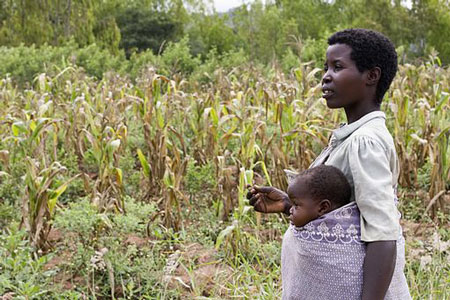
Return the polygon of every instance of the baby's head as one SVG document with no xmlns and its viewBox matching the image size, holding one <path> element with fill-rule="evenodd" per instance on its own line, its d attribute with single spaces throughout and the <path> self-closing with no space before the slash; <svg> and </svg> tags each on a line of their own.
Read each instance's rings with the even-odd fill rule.
<svg viewBox="0 0 450 300">
<path fill-rule="evenodd" d="M 349 203 L 351 195 L 351 188 L 345 176 L 340 170 L 335 167 L 326 165 L 322 165 L 308 169 L 297 175 L 289 185 L 287 190 L 289 198 L 292 204 L 290 219 L 292 224 L 298 227 L 302 227 L 311 221 L 337 208 Z"/>
</svg>

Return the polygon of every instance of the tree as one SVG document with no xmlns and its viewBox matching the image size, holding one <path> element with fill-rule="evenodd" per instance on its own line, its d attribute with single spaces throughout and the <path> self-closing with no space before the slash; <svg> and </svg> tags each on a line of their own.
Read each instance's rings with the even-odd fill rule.
<svg viewBox="0 0 450 300">
<path fill-rule="evenodd" d="M 419 54 L 424 54 L 427 46 L 435 48 L 439 52 L 439 56 L 444 64 L 450 64 L 450 41 L 446 37 L 450 36 L 450 5 L 448 1 L 442 0 L 417 0 L 413 2 L 412 9 L 417 19 L 415 30 L 416 34 L 415 39 L 415 44 L 419 51 Z"/>
<path fill-rule="evenodd" d="M 149 9 L 145 10 L 130 7 L 126 9 L 117 16 L 118 23 L 121 33 L 122 38 L 119 46 L 125 50 L 128 57 L 134 50 L 141 51 L 148 49 L 152 49 L 154 53 L 159 53 L 164 42 L 176 40 L 182 33 L 182 28 L 180 23 L 172 19 L 170 15 L 166 13 L 153 11 Z"/>
<path fill-rule="evenodd" d="M 44 44 L 59 45 L 63 44 L 73 38 L 80 46 L 88 45 L 96 42 L 104 45 L 108 48 L 117 47 L 120 36 L 113 16 L 110 10 L 106 9 L 111 1 L 107 2 L 100 0 L 10 0 L 1 2 L 0 22 L 0 45 L 15 46 L 20 44 L 40 46 Z"/>
<path fill-rule="evenodd" d="M 237 37 L 230 25 L 231 22 L 228 15 L 222 15 L 216 14 L 210 15 L 194 14 L 191 19 L 192 20 L 188 27 L 187 33 L 190 38 L 190 42 L 193 54 L 196 55 L 198 54 L 205 55 L 215 48 L 218 54 L 222 54 L 231 50 L 236 47 L 236 41 Z"/>
</svg>

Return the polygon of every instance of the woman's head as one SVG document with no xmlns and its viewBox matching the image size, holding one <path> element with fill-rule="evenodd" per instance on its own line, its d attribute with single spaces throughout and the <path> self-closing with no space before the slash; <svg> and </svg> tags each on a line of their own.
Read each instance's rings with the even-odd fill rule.
<svg viewBox="0 0 450 300">
<path fill-rule="evenodd" d="M 324 92 L 324 97 L 331 108 L 338 107 L 346 107 L 364 99 L 370 98 L 378 105 L 380 104 L 384 95 L 388 89 L 397 71 L 397 55 L 394 46 L 390 40 L 380 33 L 365 29 L 347 29 L 333 34 L 328 40 L 329 44 L 325 66 L 325 73 L 322 80 L 322 88 Z"/>
<path fill-rule="evenodd" d="M 290 220 L 295 226 L 300 227 L 305 225 L 320 216 L 348 203 L 351 196 L 351 188 L 345 176 L 340 170 L 335 167 L 326 165 L 322 165 L 306 170 L 301 173 L 290 183 L 287 191 L 289 198 L 292 204 Z"/>
</svg>

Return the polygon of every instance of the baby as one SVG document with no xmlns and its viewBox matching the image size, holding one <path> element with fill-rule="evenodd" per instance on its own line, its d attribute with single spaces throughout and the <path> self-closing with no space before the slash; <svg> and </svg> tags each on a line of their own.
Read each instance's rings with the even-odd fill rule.
<svg viewBox="0 0 450 300">
<path fill-rule="evenodd" d="M 290 212 L 291 225 L 283 237 L 281 261 L 282 275 L 283 299 L 342 299 L 341 296 L 345 295 L 345 299 L 361 299 L 363 274 L 363 265 L 365 254 L 365 245 L 360 239 L 359 213 L 355 202 L 349 202 L 351 195 L 351 188 L 344 174 L 336 167 L 325 165 L 321 165 L 304 171 L 291 180 L 287 192 L 292 205 Z M 337 295 L 335 291 L 340 291 L 343 295 Z"/>
<path fill-rule="evenodd" d="M 320 165 L 320 166 L 306 170 L 296 176 L 289 184 L 287 192 L 292 205 L 290 212 L 290 222 L 297 227 L 302 227 L 311 221 L 329 212 L 350 202 L 351 192 L 351 188 L 346 178 L 342 172 L 335 167 L 326 165 Z"/>
</svg>

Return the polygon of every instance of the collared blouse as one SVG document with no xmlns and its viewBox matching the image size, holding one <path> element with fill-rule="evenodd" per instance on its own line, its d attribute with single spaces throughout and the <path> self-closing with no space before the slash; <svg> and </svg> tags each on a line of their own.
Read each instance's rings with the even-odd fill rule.
<svg viewBox="0 0 450 300">
<path fill-rule="evenodd" d="M 360 211 L 361 229 L 361 240 L 366 242 L 386 240 L 397 240 L 400 234 L 399 215 L 396 204 L 396 191 L 399 172 L 399 166 L 393 139 L 385 124 L 385 114 L 379 110 L 367 114 L 351 124 L 344 125 L 333 131 L 329 144 L 311 165 L 313 167 L 323 163 L 337 167 L 344 173 L 352 188 L 352 197 L 351 201 L 355 201 Z"/>
</svg>

